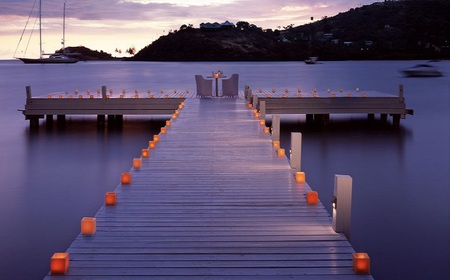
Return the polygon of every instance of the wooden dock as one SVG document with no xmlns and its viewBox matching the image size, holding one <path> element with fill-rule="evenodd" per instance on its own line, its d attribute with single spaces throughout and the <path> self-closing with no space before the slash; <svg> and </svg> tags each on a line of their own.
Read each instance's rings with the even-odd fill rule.
<svg viewBox="0 0 450 280">
<path fill-rule="evenodd" d="M 405 99 L 403 93 L 403 86 L 400 84 L 398 95 L 389 94 L 375 91 L 345 90 L 341 89 L 333 91 L 329 89 L 325 91 L 319 91 L 315 89 L 311 91 L 293 90 L 286 89 L 283 91 L 278 91 L 274 89 L 267 91 L 260 89 L 255 92 L 246 87 L 245 98 L 252 103 L 254 108 L 260 109 L 263 119 L 266 114 L 306 114 L 308 122 L 313 120 L 327 123 L 331 114 L 367 114 L 370 118 L 374 118 L 375 114 L 379 114 L 383 120 L 387 120 L 387 116 L 392 116 L 394 125 L 398 126 L 401 119 L 405 119 L 408 114 L 412 115 L 414 110 L 406 108 Z"/>
<path fill-rule="evenodd" d="M 70 255 L 70 267 L 66 275 L 48 275 L 45 279 L 256 279 L 373 279 L 371 275 L 356 275 L 352 268 L 352 254 L 354 250 L 344 235 L 332 231 L 331 218 L 321 203 L 314 205 L 306 204 L 305 193 L 311 188 L 305 183 L 296 183 L 293 174 L 286 157 L 278 157 L 269 136 L 241 99 L 227 98 L 185 99 L 185 106 L 158 143 L 155 149 L 150 149 L 150 156 L 142 159 L 142 168 L 131 168 L 132 184 L 117 185 L 118 204 L 114 206 L 102 206 L 95 216 L 97 221 L 97 232 L 93 235 L 79 235 L 67 250 Z"/>
</svg>

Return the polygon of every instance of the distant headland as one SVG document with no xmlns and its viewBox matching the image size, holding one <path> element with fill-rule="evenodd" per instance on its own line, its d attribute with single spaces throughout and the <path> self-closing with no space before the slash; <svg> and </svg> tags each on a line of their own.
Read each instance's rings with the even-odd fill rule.
<svg viewBox="0 0 450 280">
<path fill-rule="evenodd" d="M 450 59 L 450 1 L 442 0 L 407 0 L 378 2 L 349 10 L 332 17 L 324 17 L 319 20 L 312 19 L 311 23 L 295 27 L 293 24 L 274 30 L 270 29 L 263 29 L 245 21 L 240 21 L 235 24 L 227 21 L 223 23 L 202 23 L 197 29 L 190 24 L 181 26 L 178 30 L 173 31 L 133 54 L 131 58 L 120 58 L 135 61 L 302 61 L 311 56 L 317 56 L 321 60 L 380 60 L 403 59 Z M 105 60 L 119 59 L 102 51 L 92 51 L 84 47 L 70 47 L 70 51 L 80 53 L 82 60 L 100 59 Z"/>
</svg>

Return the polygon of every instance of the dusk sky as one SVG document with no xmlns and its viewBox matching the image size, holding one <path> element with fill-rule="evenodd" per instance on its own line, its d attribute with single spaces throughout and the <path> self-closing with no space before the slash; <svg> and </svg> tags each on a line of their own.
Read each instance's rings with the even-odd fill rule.
<svg viewBox="0 0 450 280">
<path fill-rule="evenodd" d="M 124 51 L 132 46 L 138 51 L 163 35 L 173 30 L 178 30 L 182 24 L 191 24 L 197 28 L 201 22 L 217 22 L 221 23 L 227 20 L 233 23 L 240 21 L 245 21 L 265 29 L 280 29 L 291 24 L 297 26 L 310 22 L 311 17 L 318 20 L 325 16 L 330 17 L 354 8 L 380 1 L 368 0 L 335 0 L 331 1 L 319 0 L 224 0 L 218 1 L 208 0 L 76 0 L 42 0 L 43 30 L 43 50 L 49 53 L 61 48 L 63 11 L 63 3 L 66 2 L 66 46 L 84 46 L 94 50 L 102 50 L 117 57 L 116 49 Z M 29 21 L 27 30 L 31 30 L 35 25 L 35 30 L 29 44 L 30 32 L 25 32 L 21 40 L 21 35 L 27 22 L 31 9 L 35 4 L 35 14 L 37 15 L 39 0 L 0 0 L 0 59 L 12 59 L 17 48 L 16 57 L 37 57 L 39 52 L 38 23 L 33 16 Z"/>
</svg>

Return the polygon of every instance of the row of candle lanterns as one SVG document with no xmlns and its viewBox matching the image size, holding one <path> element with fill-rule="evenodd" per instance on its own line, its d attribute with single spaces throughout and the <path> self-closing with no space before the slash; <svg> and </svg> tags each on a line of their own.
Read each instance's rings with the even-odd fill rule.
<svg viewBox="0 0 450 280">
<path fill-rule="evenodd" d="M 271 91 L 272 93 L 276 93 L 278 91 L 274 88 L 272 88 Z M 285 91 L 287 94 L 290 91 L 289 88 L 285 88 L 284 92 Z M 303 89 L 299 88 L 297 90 L 298 93 L 301 93 Z M 263 89 L 261 88 L 258 89 L 259 93 L 262 93 L 263 91 Z M 344 90 L 345 89 L 341 88 L 340 87 L 339 92 L 344 92 Z M 360 88 L 355 88 L 356 92 L 360 92 Z M 316 93 L 318 91 L 317 88 L 314 88 L 313 91 L 314 92 Z M 331 89 L 329 88 L 328 87 L 327 92 L 331 92 Z"/>
<path fill-rule="evenodd" d="M 353 253 L 352 255 L 353 269 L 356 274 L 370 274 L 370 259 L 367 253 L 362 253 Z M 311 191 L 306 191 L 306 201 L 308 205 L 315 205 L 319 203 L 319 196 L 317 191 Z M 272 147 L 276 150 L 278 157 L 285 157 L 285 150 L 280 147 L 280 141 L 276 140 L 272 141 Z M 306 177 L 305 172 L 300 171 L 295 173 L 295 179 L 296 183 L 301 184 L 306 183 Z M 246 106 L 251 109 L 253 113 L 255 118 L 259 119 L 260 116 L 258 110 L 252 108 L 253 106 L 248 102 L 246 102 Z M 259 124 L 264 127 L 264 134 L 270 134 L 270 128 L 265 126 L 265 120 L 260 119 Z"/>
<path fill-rule="evenodd" d="M 62 274 L 66 274 L 69 268 L 69 253 L 66 252 L 62 253 L 58 252 L 53 254 L 50 260 L 50 270 L 52 275 Z M 142 149 L 141 158 L 134 158 L 131 166 L 135 169 L 141 168 L 142 164 L 142 158 L 147 158 L 150 154 L 150 149 L 155 149 L 157 144 L 160 140 L 160 135 L 154 135 L 152 141 L 149 141 L 149 147 L 145 149 Z M 96 230 L 96 217 L 84 217 L 81 221 L 81 235 L 91 235 L 95 234 Z M 107 192 L 105 196 L 105 206 L 113 206 L 117 204 L 117 192 Z M 131 184 L 132 180 L 132 172 L 123 172 L 121 175 L 121 185 L 127 185 Z M 167 134 L 167 128 L 171 127 L 172 123 L 171 119 L 166 121 L 166 126 L 161 128 L 161 134 Z M 184 107 L 184 102 L 181 102 L 178 108 L 172 116 L 172 119 L 176 119 L 179 115 L 179 111 Z"/>
</svg>

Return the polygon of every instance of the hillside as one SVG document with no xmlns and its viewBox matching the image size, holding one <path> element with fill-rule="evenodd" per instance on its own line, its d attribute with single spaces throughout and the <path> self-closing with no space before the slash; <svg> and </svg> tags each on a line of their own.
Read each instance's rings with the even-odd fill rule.
<svg viewBox="0 0 450 280">
<path fill-rule="evenodd" d="M 184 25 L 178 30 L 160 38 L 137 53 L 132 59 L 148 61 L 269 61 L 302 60 L 310 56 L 319 56 L 321 60 L 372 59 L 450 59 L 450 1 L 440 0 L 411 0 L 409 1 L 396 1 L 380 2 L 356 8 L 329 18 L 326 17 L 313 23 L 296 27 L 290 26 L 283 30 L 265 30 L 247 22 L 238 22 L 234 28 L 206 29 L 195 28 Z"/>
</svg>

